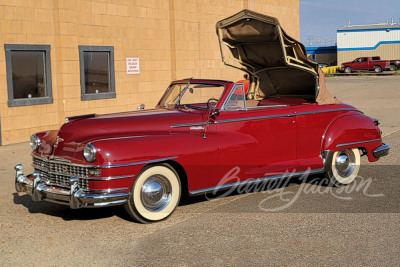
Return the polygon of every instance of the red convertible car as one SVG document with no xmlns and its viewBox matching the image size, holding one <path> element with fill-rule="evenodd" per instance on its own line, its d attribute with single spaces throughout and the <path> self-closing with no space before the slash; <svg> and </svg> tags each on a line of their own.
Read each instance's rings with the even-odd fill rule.
<svg viewBox="0 0 400 267">
<path fill-rule="evenodd" d="M 103 115 L 92 114 L 67 118 L 65 124 L 58 130 L 35 133 L 31 139 L 34 174 L 24 175 L 21 164 L 15 166 L 16 173 L 15 182 L 17 192 L 27 192 L 34 201 L 48 201 L 68 205 L 73 209 L 79 208 L 124 205 L 132 218 L 140 222 L 153 222 L 167 218 L 176 209 L 182 194 L 194 195 L 303 174 L 325 173 L 332 183 L 337 186 L 350 184 L 356 177 L 360 167 L 360 155 L 366 155 L 371 163 L 388 154 L 390 146 L 383 144 L 378 121 L 365 115 L 359 110 L 332 97 L 326 89 L 324 77 L 317 64 L 307 59 L 304 46 L 287 35 L 281 28 L 277 19 L 246 10 L 217 23 L 217 33 L 224 63 L 240 69 L 249 75 L 251 85 L 246 94 L 243 84 L 219 80 L 187 79 L 172 82 L 154 109 Z M 233 177 L 228 176 L 234 167 L 236 171 Z"/>
</svg>

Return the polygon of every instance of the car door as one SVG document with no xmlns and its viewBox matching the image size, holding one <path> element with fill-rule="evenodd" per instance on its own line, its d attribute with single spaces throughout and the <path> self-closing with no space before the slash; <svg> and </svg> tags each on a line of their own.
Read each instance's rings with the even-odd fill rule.
<svg viewBox="0 0 400 267">
<path fill-rule="evenodd" d="M 281 106 L 271 107 L 261 107 L 247 108 L 242 84 L 236 84 L 233 88 L 230 95 L 224 105 L 215 121 L 217 128 L 217 133 L 219 140 L 219 156 L 221 179 L 218 183 L 230 183 L 255 178 L 277 175 L 287 172 L 291 172 L 297 169 L 296 148 L 297 141 L 296 132 L 296 124 L 295 117 L 290 113 L 290 108 Z"/>
<path fill-rule="evenodd" d="M 362 58 L 358 58 L 357 60 L 357 64 L 355 64 L 355 66 L 354 70 L 368 70 L 368 62 L 367 58 L 363 57 Z"/>
</svg>

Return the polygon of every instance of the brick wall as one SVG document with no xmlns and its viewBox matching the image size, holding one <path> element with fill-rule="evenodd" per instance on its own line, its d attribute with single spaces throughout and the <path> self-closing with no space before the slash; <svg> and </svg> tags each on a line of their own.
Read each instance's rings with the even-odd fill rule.
<svg viewBox="0 0 400 267">
<path fill-rule="evenodd" d="M 48 129 L 57 129 L 64 121 L 65 117 L 88 113 L 107 113 L 134 110 L 143 102 L 147 108 L 154 107 L 171 80 L 192 77 L 237 80 L 241 79 L 243 73 L 225 66 L 221 62 L 215 27 L 216 22 L 245 8 L 277 17 L 288 34 L 299 40 L 299 0 L 221 0 L 217 1 L 205 0 L 96 0 L 89 1 L 79 0 L 0 0 L 0 42 L 4 50 L 0 55 L 0 112 L 1 140 L 3 145 L 27 141 L 32 133 Z M 8 100 L 4 44 L 45 44 L 51 46 L 52 83 L 53 103 L 49 104 L 15 107 L 8 107 Z M 114 46 L 115 80 L 116 98 L 100 100 L 81 101 L 81 96 L 78 45 Z M 140 75 L 126 75 L 126 57 L 140 57 Z"/>
</svg>

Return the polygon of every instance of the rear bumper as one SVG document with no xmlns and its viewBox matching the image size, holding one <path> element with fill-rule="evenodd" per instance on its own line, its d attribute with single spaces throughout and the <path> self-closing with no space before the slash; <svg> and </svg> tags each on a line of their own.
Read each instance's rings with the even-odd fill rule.
<svg viewBox="0 0 400 267">
<path fill-rule="evenodd" d="M 389 154 L 390 146 L 386 144 L 382 144 L 381 146 L 374 150 L 373 154 L 375 158 L 379 158 L 385 156 Z"/>
<path fill-rule="evenodd" d="M 70 208 L 75 209 L 90 207 L 102 207 L 120 205 L 125 204 L 129 196 L 129 192 L 123 191 L 129 188 L 110 189 L 104 190 L 83 190 L 79 188 L 78 182 L 78 178 L 73 177 L 69 179 L 70 188 L 63 188 L 50 185 L 41 180 L 40 175 L 36 172 L 30 175 L 25 176 L 22 171 L 22 165 L 18 164 L 14 168 L 16 172 L 15 177 L 15 187 L 17 192 L 25 192 L 32 197 L 32 201 L 47 201 L 70 206 Z"/>
</svg>

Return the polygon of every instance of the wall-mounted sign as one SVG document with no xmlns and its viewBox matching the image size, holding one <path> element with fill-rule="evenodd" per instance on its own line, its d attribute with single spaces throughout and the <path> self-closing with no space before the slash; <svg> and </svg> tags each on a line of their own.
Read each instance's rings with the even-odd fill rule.
<svg viewBox="0 0 400 267">
<path fill-rule="evenodd" d="M 139 58 L 126 58 L 126 68 L 127 74 L 140 74 L 140 69 Z"/>
</svg>

